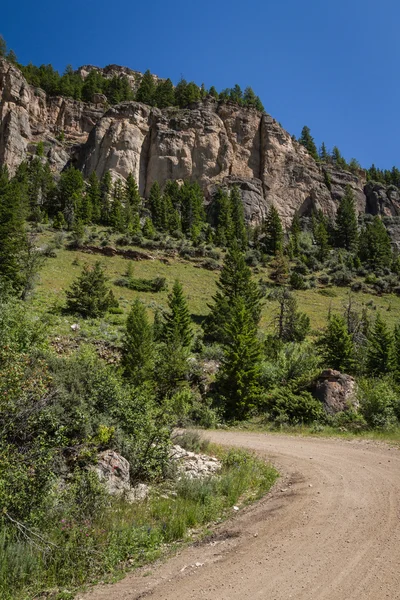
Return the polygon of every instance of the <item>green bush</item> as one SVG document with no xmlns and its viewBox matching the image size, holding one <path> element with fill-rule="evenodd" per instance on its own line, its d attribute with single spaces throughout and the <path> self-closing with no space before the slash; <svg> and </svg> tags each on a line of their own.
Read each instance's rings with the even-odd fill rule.
<svg viewBox="0 0 400 600">
<path fill-rule="evenodd" d="M 121 287 L 126 287 L 129 289 L 141 292 L 150 292 L 157 293 L 166 290 L 167 288 L 166 278 L 161 277 L 157 277 L 153 279 L 145 279 L 141 278 L 125 277 L 126 278 L 121 278 L 115 281 L 115 284 Z"/>
<path fill-rule="evenodd" d="M 277 388 L 268 394 L 265 399 L 265 406 L 270 418 L 274 421 L 286 421 L 291 424 L 298 424 L 300 423 L 309 424 L 315 421 L 325 421 L 325 414 L 321 402 L 317 400 L 308 392 L 303 392 L 295 393 L 289 389 L 281 389 Z"/>
<path fill-rule="evenodd" d="M 400 415 L 400 396 L 396 386 L 390 377 L 383 379 L 363 379 L 359 381 L 358 390 L 358 397 L 360 404 L 360 411 L 363 416 L 370 427 L 382 429 L 390 429 L 396 426 Z"/>
</svg>

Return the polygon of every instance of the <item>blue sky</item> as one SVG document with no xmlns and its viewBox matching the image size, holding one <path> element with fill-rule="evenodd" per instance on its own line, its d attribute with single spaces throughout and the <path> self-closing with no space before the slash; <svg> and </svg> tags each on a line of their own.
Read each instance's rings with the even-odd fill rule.
<svg viewBox="0 0 400 600">
<path fill-rule="evenodd" d="M 400 37 L 397 32 L 400 19 L 400 3 L 396 0 L 337 0 L 328 3 L 323 0 L 246 0 L 228 0 L 193 2 L 186 0 L 153 1 L 121 0 L 113 3 L 102 0 L 71 0 L 64 2 L 23 0 L 18 3 L 4 0 L 0 31 L 21 62 L 51 63 L 62 72 L 69 62 L 74 68 L 84 64 L 104 65 L 114 63 L 142 71 L 147 69 L 176 83 L 181 77 L 221 89 L 239 83 L 243 88 L 250 85 L 261 98 L 267 111 L 292 133 L 298 136 L 303 125 L 308 125 L 318 145 L 324 140 L 330 149 L 336 144 L 347 159 L 355 156 L 364 167 L 374 163 L 383 169 L 400 164 Z"/>
</svg>

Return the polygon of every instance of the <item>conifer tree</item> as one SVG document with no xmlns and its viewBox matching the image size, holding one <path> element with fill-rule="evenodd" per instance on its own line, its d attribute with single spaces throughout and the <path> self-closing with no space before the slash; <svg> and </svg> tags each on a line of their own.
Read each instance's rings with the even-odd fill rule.
<svg viewBox="0 0 400 600">
<path fill-rule="evenodd" d="M 226 418 L 244 419 L 256 405 L 260 392 L 259 377 L 260 379 L 261 349 L 257 334 L 257 328 L 250 310 L 246 307 L 246 303 L 243 297 L 237 296 L 231 308 L 230 318 L 226 325 L 223 363 L 217 375 L 216 386 L 217 392 L 222 398 Z"/>
<path fill-rule="evenodd" d="M 355 205 L 354 194 L 350 186 L 347 186 L 345 194 L 340 201 L 336 216 L 336 223 L 335 232 L 336 244 L 339 248 L 343 248 L 349 251 L 353 251 L 357 249 L 358 243 L 358 227 L 356 210 Z"/>
<path fill-rule="evenodd" d="M 122 202 L 124 197 L 124 192 L 121 180 L 119 179 L 115 181 L 113 191 L 113 199 L 111 204 L 110 217 L 110 223 L 115 230 L 121 232 L 126 231 L 126 223 L 124 217 L 124 211 Z"/>
<path fill-rule="evenodd" d="M 143 234 L 146 239 L 153 239 L 155 234 L 155 229 L 152 221 L 150 218 L 146 218 L 143 226 L 142 231 Z"/>
<path fill-rule="evenodd" d="M 310 318 L 304 313 L 298 311 L 297 302 L 295 297 L 288 289 L 282 288 L 272 294 L 271 299 L 278 300 L 278 309 L 274 321 L 275 321 L 276 339 L 285 342 L 300 342 L 304 340 L 310 331 Z"/>
<path fill-rule="evenodd" d="M 235 241 L 240 249 L 245 250 L 247 246 L 247 234 L 244 217 L 244 210 L 240 192 L 238 187 L 234 186 L 230 194 L 231 216 L 232 225 L 231 228 L 231 241 Z"/>
<path fill-rule="evenodd" d="M 347 168 L 347 164 L 346 161 L 341 154 L 340 151 L 337 146 L 334 146 L 332 150 L 332 155 L 331 157 L 333 162 L 338 168 L 345 169 Z"/>
<path fill-rule="evenodd" d="M 318 160 L 319 158 L 316 145 L 312 136 L 311 137 L 310 127 L 304 126 L 302 130 L 301 135 L 299 139 L 299 143 L 304 146 L 315 160 Z"/>
<path fill-rule="evenodd" d="M 94 223 L 99 223 L 101 218 L 101 194 L 100 183 L 98 179 L 97 175 L 94 170 L 90 175 L 87 189 L 86 194 L 89 198 L 92 210 L 92 214 L 91 218 Z"/>
<path fill-rule="evenodd" d="M 370 375 L 379 377 L 392 371 L 393 365 L 393 337 L 386 324 L 378 313 L 374 324 L 369 336 L 367 352 L 367 370 Z"/>
<path fill-rule="evenodd" d="M 216 244 L 220 246 L 226 246 L 231 235 L 232 227 L 231 207 L 228 195 L 222 188 L 219 187 L 213 199 L 216 227 Z"/>
<path fill-rule="evenodd" d="M 322 142 L 319 153 L 319 157 L 322 162 L 328 162 L 329 158 L 329 154 L 327 150 L 326 146 L 324 142 Z"/>
<path fill-rule="evenodd" d="M 1 34 L 0 37 L 0 57 L 5 57 L 7 53 L 7 45 L 5 40 Z"/>
<path fill-rule="evenodd" d="M 266 252 L 273 255 L 283 250 L 283 237 L 284 237 L 282 224 L 277 210 L 274 205 L 271 205 L 265 221 L 262 226 L 262 230 L 264 234 L 263 244 Z"/>
<path fill-rule="evenodd" d="M 219 95 L 215 87 L 213 86 L 211 86 L 208 92 L 208 94 L 217 100 L 219 99 Z"/>
<path fill-rule="evenodd" d="M 135 299 L 127 319 L 126 327 L 122 350 L 122 364 L 125 374 L 134 385 L 138 386 L 146 382 L 151 378 L 154 366 L 154 355 L 153 332 L 147 316 L 145 307 L 139 299 Z"/>
<path fill-rule="evenodd" d="M 291 250 L 294 257 L 298 256 L 300 252 L 300 244 L 301 224 L 299 214 L 296 212 L 293 217 L 293 218 L 290 230 L 291 238 L 290 236 L 291 246 Z"/>
<path fill-rule="evenodd" d="M 326 366 L 342 372 L 349 373 L 353 372 L 355 364 L 354 345 L 352 337 L 348 331 L 345 319 L 339 315 L 330 315 L 327 326 L 319 337 L 318 344 L 321 350 L 321 354 L 326 364 Z"/>
<path fill-rule="evenodd" d="M 393 366 L 395 377 L 398 383 L 400 380 L 400 325 L 399 323 L 395 325 L 393 339 Z"/>
<path fill-rule="evenodd" d="M 159 108 L 164 108 L 175 105 L 175 92 L 174 87 L 171 80 L 167 78 L 167 80 L 158 82 L 154 95 L 154 104 Z"/>
<path fill-rule="evenodd" d="M 165 222 L 166 218 L 165 209 L 164 199 L 158 182 L 156 180 L 151 187 L 149 197 L 149 206 L 154 227 L 158 230 L 161 231 L 165 229 Z"/>
<path fill-rule="evenodd" d="M 85 265 L 80 275 L 72 284 L 70 288 L 66 293 L 67 299 L 67 310 L 72 313 L 78 313 L 85 317 L 99 317 L 103 316 L 115 301 L 107 285 L 107 278 L 101 266 L 100 262 L 96 262 L 94 266 Z"/>
<path fill-rule="evenodd" d="M 180 282 L 176 280 L 173 287 L 172 292 L 169 296 L 168 302 L 169 312 L 165 315 L 164 336 L 165 341 L 172 341 L 177 342 L 184 347 L 189 348 L 191 345 L 193 338 L 192 323 L 187 301 L 184 295 L 182 286 Z"/>
<path fill-rule="evenodd" d="M 246 307 L 253 319 L 255 325 L 257 326 L 259 322 L 261 313 L 261 299 L 262 295 L 258 284 L 252 280 L 252 274 L 250 269 L 246 264 L 243 254 L 235 244 L 229 250 L 225 258 L 224 265 L 217 283 L 217 292 L 213 298 L 213 304 L 209 306 L 210 312 L 205 321 L 203 326 L 206 334 L 209 339 L 222 342 L 226 339 L 226 327 L 231 317 L 231 310 L 235 299 L 239 297 L 243 299 Z"/>
<path fill-rule="evenodd" d="M 390 238 L 385 226 L 380 217 L 376 214 L 371 223 L 367 223 L 365 227 L 361 231 L 359 241 L 359 256 L 361 261 L 373 268 L 377 269 L 390 266 L 392 261 L 392 251 Z"/>
<path fill-rule="evenodd" d="M 0 174 L 0 278 L 13 286 L 14 290 L 18 293 L 23 289 L 25 284 L 23 274 L 21 268 L 21 258 L 27 247 L 27 238 L 25 230 L 23 214 L 23 199 L 20 186 L 16 180 L 8 181 L 8 176 L 7 171 L 3 168 Z"/>
<path fill-rule="evenodd" d="M 106 171 L 101 181 L 101 223 L 104 225 L 109 225 L 111 220 L 111 207 L 112 185 L 112 178 L 110 172 Z"/>
<path fill-rule="evenodd" d="M 156 90 L 156 86 L 153 77 L 148 69 L 144 74 L 136 94 L 136 101 L 139 102 L 153 106 L 154 104 Z"/>
</svg>

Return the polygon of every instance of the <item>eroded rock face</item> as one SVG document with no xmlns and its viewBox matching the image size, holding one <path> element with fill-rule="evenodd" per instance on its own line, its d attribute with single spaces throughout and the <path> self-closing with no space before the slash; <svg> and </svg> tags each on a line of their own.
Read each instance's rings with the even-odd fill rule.
<svg viewBox="0 0 400 600">
<path fill-rule="evenodd" d="M 353 377 L 331 369 L 323 370 L 315 385 L 312 392 L 315 397 L 322 402 L 325 410 L 328 414 L 333 415 L 339 412 L 346 411 L 352 408 L 357 410 L 358 404 L 356 397 L 356 383 Z"/>
<path fill-rule="evenodd" d="M 395 188 L 365 182 L 363 178 L 327 165 L 317 164 L 304 148 L 269 115 L 230 103 L 219 103 L 210 97 L 186 109 L 170 108 L 161 110 L 134 102 L 122 103 L 107 110 L 104 96 L 97 94 L 92 105 L 60 97 L 49 98 L 43 91 L 28 85 L 20 71 L 5 60 L 0 60 L 0 164 L 7 164 L 12 175 L 22 160 L 33 154 L 38 141 L 44 141 L 46 153 L 55 172 L 60 171 L 71 161 L 88 176 L 95 170 L 100 179 L 108 169 L 117 177 L 125 178 L 133 172 L 142 195 L 147 196 L 153 183 L 157 180 L 162 187 L 168 179 L 197 181 L 203 189 L 211 212 L 213 192 L 219 184 L 229 189 L 235 184 L 240 188 L 247 220 L 253 224 L 260 222 L 272 204 L 276 206 L 285 225 L 289 225 L 296 210 L 301 215 L 309 215 L 313 209 L 319 209 L 332 218 L 348 184 L 353 190 L 359 211 L 388 216 L 400 216 L 400 192 Z M 126 76 L 135 91 L 143 74 L 115 65 L 101 69 L 89 65 L 80 68 L 80 73 L 84 78 L 95 68 L 107 77 Z M 62 143 L 57 139 L 62 131 L 65 139 Z"/>
<path fill-rule="evenodd" d="M 5 60 L 0 59 L 0 164 L 7 165 L 11 174 L 15 173 L 16 168 L 34 149 L 34 145 L 41 141 L 46 142 L 46 149 L 49 153 L 49 159 L 55 170 L 60 171 L 69 159 L 71 145 L 85 143 L 89 133 L 104 111 L 100 108 L 70 99 L 59 97 L 47 97 L 44 91 L 29 85 L 19 70 Z M 56 138 L 62 131 L 64 135 L 64 143 L 59 142 Z"/>
</svg>

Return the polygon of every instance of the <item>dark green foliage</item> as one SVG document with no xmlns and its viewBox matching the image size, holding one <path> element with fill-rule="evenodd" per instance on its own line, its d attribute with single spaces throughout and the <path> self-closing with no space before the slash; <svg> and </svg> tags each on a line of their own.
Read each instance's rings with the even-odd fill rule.
<svg viewBox="0 0 400 600">
<path fill-rule="evenodd" d="M 201 96 L 201 92 L 199 87 L 193 82 L 188 83 L 185 79 L 182 78 L 177 85 L 175 89 L 175 100 L 177 105 L 181 108 L 185 108 L 192 103 L 200 100 Z"/>
<path fill-rule="evenodd" d="M 375 322 L 369 335 L 367 353 L 367 370 L 369 374 L 379 377 L 391 372 L 393 368 L 393 335 L 389 330 L 385 322 L 378 313 Z"/>
<path fill-rule="evenodd" d="M 182 286 L 180 282 L 176 280 L 173 287 L 172 292 L 169 296 L 168 301 L 169 312 L 165 314 L 164 339 L 169 342 L 179 343 L 183 348 L 190 348 L 193 338 L 192 322 L 186 299 L 184 295 Z"/>
<path fill-rule="evenodd" d="M 151 187 L 149 197 L 149 206 L 151 213 L 152 221 L 155 228 L 162 231 L 166 229 L 167 219 L 166 208 L 165 201 L 163 196 L 159 185 L 156 180 Z"/>
<path fill-rule="evenodd" d="M 319 152 L 319 157 L 322 162 L 327 162 L 329 158 L 329 154 L 327 150 L 326 146 L 324 142 L 323 141 Z M 326 172 L 324 169 L 324 173 Z"/>
<path fill-rule="evenodd" d="M 278 301 L 278 309 L 275 318 L 275 335 L 277 339 L 283 342 L 300 342 L 304 340 L 308 334 L 310 329 L 310 320 L 308 316 L 297 309 L 297 301 L 293 294 L 288 289 L 281 289 L 272 293 L 270 299 Z"/>
<path fill-rule="evenodd" d="M 126 287 L 129 289 L 141 292 L 148 292 L 157 293 L 163 291 L 167 288 L 166 279 L 162 277 L 157 277 L 153 279 L 148 279 L 129 277 L 123 277 L 125 278 L 118 279 L 115 284 L 122 287 Z"/>
<path fill-rule="evenodd" d="M 84 184 L 82 173 L 73 167 L 71 167 L 64 171 L 61 175 L 57 190 L 57 209 L 62 212 L 69 228 L 71 228 L 75 218 L 79 213 L 81 207 Z"/>
<path fill-rule="evenodd" d="M 277 388 L 267 395 L 265 406 L 269 416 L 279 424 L 287 423 L 294 424 L 299 424 L 303 423 L 308 424 L 318 421 L 324 421 L 325 415 L 321 402 L 317 400 L 308 392 L 294 392 L 289 389 L 281 389 Z"/>
<path fill-rule="evenodd" d="M 23 204 L 24 198 L 21 188 L 16 180 L 9 181 L 7 172 L 4 167 L 0 173 L 0 279 L 12 285 L 16 292 L 20 292 L 24 289 L 25 281 L 22 271 L 22 263 L 28 242 L 25 230 Z"/>
<path fill-rule="evenodd" d="M 360 405 L 360 411 L 363 416 L 370 427 L 386 430 L 391 429 L 397 425 L 400 414 L 400 398 L 395 383 L 390 376 L 379 379 L 361 379 L 359 382 L 358 393 L 358 397 Z"/>
<path fill-rule="evenodd" d="M 6 42 L 3 37 L 3 36 L 0 35 L 0 57 L 5 57 L 7 53 L 7 46 Z"/>
<path fill-rule="evenodd" d="M 237 298 L 242 298 L 245 304 L 246 308 L 252 316 L 253 322 L 257 326 L 259 322 L 261 313 L 261 292 L 259 287 L 256 282 L 252 280 L 252 276 L 250 268 L 246 264 L 244 255 L 235 244 L 226 255 L 223 268 L 217 286 L 218 290 L 213 299 L 213 305 L 209 305 L 210 311 L 204 324 L 204 329 L 207 336 L 211 340 L 223 342 L 227 338 L 225 333 L 227 325 L 230 321 L 232 308 Z"/>
<path fill-rule="evenodd" d="M 99 261 L 92 268 L 86 265 L 78 279 L 74 281 L 70 288 L 66 293 L 67 299 L 67 310 L 72 313 L 76 313 L 80 314 L 84 317 L 102 317 L 113 303 L 107 283 L 107 279 Z"/>
<path fill-rule="evenodd" d="M 216 232 L 216 243 L 220 246 L 224 246 L 228 245 L 230 239 L 232 228 L 232 220 L 230 202 L 227 192 L 221 188 L 219 188 L 216 193 L 213 199 L 213 203 L 215 216 Z"/>
<path fill-rule="evenodd" d="M 154 366 L 154 354 L 153 331 L 148 319 L 144 305 L 137 299 L 133 304 L 127 319 L 126 328 L 122 351 L 122 364 L 124 369 L 124 373 L 135 386 L 140 385 L 150 380 Z"/>
<path fill-rule="evenodd" d="M 162 109 L 171 106 L 175 106 L 175 92 L 174 87 L 171 80 L 167 78 L 167 80 L 158 82 L 156 89 L 154 93 L 154 102 L 157 107 Z"/>
<path fill-rule="evenodd" d="M 336 216 L 335 239 L 337 247 L 345 249 L 349 251 L 356 251 L 358 244 L 358 231 L 357 216 L 354 197 L 354 194 L 350 186 L 347 186 L 345 194 L 341 200 L 338 208 Z"/>
<path fill-rule="evenodd" d="M 390 266 L 392 262 L 392 251 L 390 238 L 385 226 L 379 216 L 375 216 L 371 222 L 367 223 L 361 231 L 359 241 L 359 256 L 361 261 L 372 268 L 377 269 Z"/>
<path fill-rule="evenodd" d="M 327 220 L 321 211 L 312 213 L 312 230 L 315 243 L 317 247 L 317 259 L 322 262 L 326 260 L 329 252 L 329 241 L 328 224 Z"/>
<path fill-rule="evenodd" d="M 299 214 L 296 212 L 293 217 L 292 223 L 290 229 L 290 248 L 292 257 L 298 257 L 300 250 L 300 244 L 301 224 Z"/>
<path fill-rule="evenodd" d="M 153 105 L 155 100 L 156 88 L 155 82 L 153 76 L 148 69 L 144 74 L 136 94 L 136 101 L 145 103 L 146 104 Z"/>
<path fill-rule="evenodd" d="M 231 232 L 230 237 L 232 242 L 236 243 L 240 249 L 245 250 L 247 246 L 247 235 L 244 217 L 244 211 L 239 187 L 235 186 L 232 189 L 230 196 L 231 214 Z"/>
<path fill-rule="evenodd" d="M 243 297 L 237 296 L 234 300 L 230 312 L 230 317 L 224 332 L 225 341 L 224 346 L 224 359 L 221 367 L 217 374 L 216 387 L 217 393 L 220 397 L 226 417 L 230 419 L 244 419 L 256 405 L 260 394 L 259 378 L 260 374 L 261 347 L 257 335 L 257 326 L 254 321 L 253 315 L 247 306 Z"/>
<path fill-rule="evenodd" d="M 310 132 L 310 127 L 304 126 L 302 130 L 301 135 L 298 141 L 304 146 L 315 160 L 319 159 L 317 148 L 315 144 L 314 140 Z"/>
<path fill-rule="evenodd" d="M 262 232 L 265 236 L 262 240 L 263 246 L 267 253 L 274 255 L 278 252 L 282 251 L 283 247 L 283 237 L 284 237 L 282 224 L 277 210 L 274 205 L 271 205 L 265 221 L 262 226 Z"/>
<path fill-rule="evenodd" d="M 101 224 L 105 225 L 109 225 L 111 220 L 111 207 L 112 185 L 112 180 L 110 172 L 106 171 L 101 181 L 101 197 L 100 216 Z"/>
<path fill-rule="evenodd" d="M 321 351 L 321 354 L 325 362 L 326 366 L 347 373 L 352 373 L 355 366 L 355 350 L 352 336 L 348 331 L 347 325 L 345 319 L 339 315 L 330 315 L 327 326 L 318 339 L 318 345 Z"/>
<path fill-rule="evenodd" d="M 89 178 L 88 186 L 86 191 L 86 195 L 88 199 L 88 203 L 91 207 L 91 217 L 94 223 L 99 223 L 101 219 L 101 189 L 99 180 L 95 171 L 93 171 Z"/>
<path fill-rule="evenodd" d="M 346 161 L 342 156 L 337 146 L 334 146 L 331 156 L 331 160 L 336 167 L 343 169 L 347 169 L 347 165 Z"/>
</svg>

